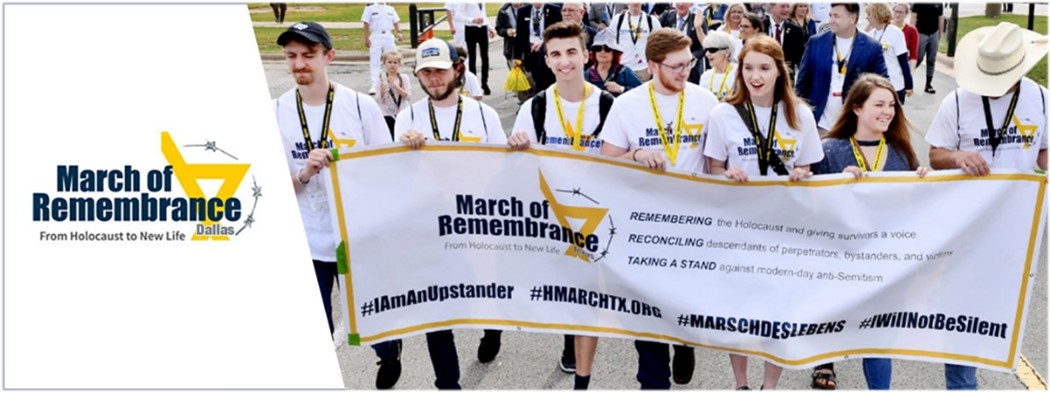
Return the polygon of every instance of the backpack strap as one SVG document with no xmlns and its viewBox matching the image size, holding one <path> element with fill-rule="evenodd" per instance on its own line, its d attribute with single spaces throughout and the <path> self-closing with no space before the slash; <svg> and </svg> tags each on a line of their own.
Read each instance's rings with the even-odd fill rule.
<svg viewBox="0 0 1051 393">
<path fill-rule="evenodd" d="M 600 121 L 597 129 L 593 132 L 592 137 L 597 137 L 603 129 L 606 119 L 615 99 L 615 97 L 609 92 L 602 90 L 600 93 L 599 101 Z"/>
<path fill-rule="evenodd" d="M 624 21 L 625 15 L 628 13 L 624 12 L 623 12 L 618 15 L 618 21 L 616 26 L 616 30 L 614 35 L 615 37 L 615 41 L 619 46 L 620 42 L 620 30 Z"/>
<path fill-rule="evenodd" d="M 534 125 L 534 129 L 537 140 L 541 145 L 546 145 L 546 131 L 544 125 L 546 118 L 546 89 L 537 93 L 533 98 L 531 106 L 531 114 Z"/>
<path fill-rule="evenodd" d="M 741 119 L 748 129 L 753 137 L 757 150 L 757 154 L 759 163 L 760 173 L 765 176 L 767 173 L 767 168 L 772 168 L 776 174 L 784 176 L 790 174 L 779 157 L 771 153 L 768 161 L 764 160 L 760 151 L 763 142 L 759 139 L 763 136 L 754 128 L 750 113 L 743 104 L 733 105 Z"/>
</svg>

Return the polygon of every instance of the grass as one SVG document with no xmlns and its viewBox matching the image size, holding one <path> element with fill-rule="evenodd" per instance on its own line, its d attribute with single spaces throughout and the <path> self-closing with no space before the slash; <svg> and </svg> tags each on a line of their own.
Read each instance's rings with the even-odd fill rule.
<svg viewBox="0 0 1051 393">
<path fill-rule="evenodd" d="M 994 26 L 1003 21 L 1013 23 L 1025 28 L 1028 22 L 1028 16 L 1015 14 L 1003 14 L 998 18 L 987 18 L 983 16 L 976 16 L 961 18 L 960 17 L 957 36 L 957 42 L 969 32 L 980 27 L 990 26 Z M 1048 82 L 1047 69 L 1048 71 L 1048 60 L 1046 56 L 1026 75 L 1042 86 L 1047 86 Z M 1034 31 L 1047 35 L 1048 27 L 1048 17 L 1045 15 L 1037 15 L 1034 19 Z M 942 53 L 947 53 L 948 44 L 946 39 L 942 39 L 938 50 Z"/>
<path fill-rule="evenodd" d="M 361 16 L 366 4 L 308 3 L 290 3 L 286 14 L 286 25 L 296 21 L 309 20 L 321 22 L 360 22 Z M 337 53 L 351 51 L 367 51 L 363 37 L 363 29 L 355 28 L 333 28 L 328 30 Z M 281 49 L 276 43 L 277 37 L 288 27 L 258 27 L 254 29 L 260 53 L 280 53 Z M 273 12 L 268 3 L 249 3 L 250 16 L 253 22 L 274 22 Z M 406 39 L 399 43 L 399 47 L 409 45 L 409 3 L 391 3 L 401 17 L 402 30 Z M 418 8 L 444 8 L 444 3 L 417 3 Z M 435 31 L 435 37 L 447 40 L 452 40 L 452 35 L 447 31 Z M 487 9 L 500 6 L 496 3 L 487 5 Z M 436 13 L 434 17 L 439 18 L 445 13 Z"/>
<path fill-rule="evenodd" d="M 359 3 L 354 4 L 324 3 L 289 3 L 285 21 L 290 22 L 308 20 L 322 22 L 360 22 L 362 13 L 367 4 Z M 249 11 L 260 11 L 250 13 L 252 21 L 270 22 L 274 21 L 273 13 L 268 3 L 248 3 Z M 408 31 L 409 9 L 409 3 L 390 3 L 397 11 L 405 27 L 405 31 Z M 417 3 L 417 8 L 443 8 L 445 3 Z M 499 3 L 487 4 L 487 12 L 495 13 Z M 445 13 L 436 13 L 435 18 L 439 17 Z"/>
</svg>

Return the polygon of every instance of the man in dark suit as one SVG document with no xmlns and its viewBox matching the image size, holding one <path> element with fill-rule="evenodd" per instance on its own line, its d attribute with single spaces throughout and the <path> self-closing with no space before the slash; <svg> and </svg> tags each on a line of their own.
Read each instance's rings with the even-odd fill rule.
<svg viewBox="0 0 1051 393">
<path fill-rule="evenodd" d="M 874 73 L 888 78 L 888 73 L 882 53 L 882 46 L 872 38 L 858 31 L 856 26 L 858 17 L 859 7 L 858 3 L 833 3 L 828 22 L 830 30 L 812 37 L 807 43 L 799 69 L 795 87 L 798 95 L 812 104 L 814 116 L 820 130 L 827 132 L 835 122 L 842 108 L 843 101 L 856 79 L 863 73 Z"/>
<path fill-rule="evenodd" d="M 520 101 L 524 101 L 534 93 L 545 89 L 554 83 L 554 76 L 546 66 L 544 60 L 544 53 L 542 49 L 543 41 L 543 32 L 546 27 L 562 21 L 560 7 L 552 4 L 538 3 L 534 3 L 522 7 L 518 9 L 516 28 L 517 26 L 515 52 L 517 57 L 522 60 L 524 70 L 533 78 L 533 90 L 524 96 L 520 94 Z"/>
<path fill-rule="evenodd" d="M 704 71 L 704 59 L 706 59 L 702 44 L 705 37 L 705 32 L 697 28 L 695 15 L 691 10 L 692 3 L 675 3 L 674 8 L 666 11 L 660 16 L 660 23 L 662 27 L 668 27 L 676 29 L 682 32 L 691 39 L 690 50 L 694 58 L 698 59 L 697 63 L 690 73 L 687 81 L 698 84 L 700 76 Z"/>
<path fill-rule="evenodd" d="M 802 58 L 806 42 L 806 38 L 805 33 L 802 28 L 791 20 L 790 15 L 791 5 L 788 3 L 775 3 L 770 6 L 768 17 L 764 20 L 765 30 L 769 35 L 781 44 L 787 62 L 791 72 L 794 74 Z"/>
</svg>

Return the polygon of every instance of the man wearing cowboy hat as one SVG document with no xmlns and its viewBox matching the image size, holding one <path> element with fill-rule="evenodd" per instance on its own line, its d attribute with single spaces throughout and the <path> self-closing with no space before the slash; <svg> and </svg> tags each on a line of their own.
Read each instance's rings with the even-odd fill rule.
<svg viewBox="0 0 1051 393">
<path fill-rule="evenodd" d="M 1047 169 L 1047 118 L 1048 90 L 1024 76 L 1048 53 L 1048 37 L 1038 33 L 1023 29 L 1014 24 L 1003 22 L 996 26 L 977 29 L 963 37 L 957 50 L 955 65 L 956 76 L 960 88 L 945 98 L 925 138 L 931 144 L 930 159 L 933 169 L 962 169 L 965 173 L 976 176 L 987 175 L 991 168 L 1030 170 L 1034 168 Z"/>
<path fill-rule="evenodd" d="M 1047 54 L 1047 37 L 1002 21 L 998 26 L 978 28 L 962 38 L 956 51 L 955 72 L 960 87 L 945 98 L 925 137 L 930 146 L 930 166 L 935 169 L 960 169 L 972 176 L 988 175 L 991 168 L 1029 170 L 1036 168 L 1047 169 L 1047 109 L 1048 91 L 1024 75 Z M 976 368 L 971 366 L 945 364 L 946 388 L 950 390 L 977 390 Z M 891 359 L 867 358 L 863 366 L 869 389 L 890 389 Z"/>
</svg>

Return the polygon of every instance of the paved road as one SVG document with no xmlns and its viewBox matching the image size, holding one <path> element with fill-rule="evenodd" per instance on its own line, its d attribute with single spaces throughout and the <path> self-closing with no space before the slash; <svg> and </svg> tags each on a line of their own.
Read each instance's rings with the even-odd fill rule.
<svg viewBox="0 0 1051 393">
<path fill-rule="evenodd" d="M 563 340 L 559 335 L 516 332 L 504 333 L 502 352 L 492 364 L 483 365 L 476 360 L 476 349 L 482 331 L 456 330 L 456 337 L 462 372 L 461 385 L 467 389 L 571 389 L 573 382 L 572 375 L 563 373 L 556 367 Z M 592 389 L 638 389 L 635 377 L 637 360 L 632 341 L 619 339 L 600 340 L 592 384 Z M 1040 252 L 1038 272 L 1022 352 L 1041 377 L 1047 375 L 1047 276 L 1045 270 L 1048 257 L 1046 244 Z M 945 73 L 952 71 L 940 63 L 934 82 L 937 95 L 918 93 L 906 101 L 907 116 L 914 127 L 912 139 L 921 161 L 926 165 L 929 146 L 923 141 L 923 136 L 943 98 L 956 87 L 955 81 Z M 377 368 L 375 355 L 369 347 L 351 347 L 341 343 L 336 348 L 346 387 L 350 389 L 372 389 Z M 696 373 L 693 382 L 673 389 L 696 389 L 719 390 L 732 389 L 734 385 L 727 354 L 698 348 Z M 396 389 L 433 389 L 433 374 L 422 335 L 405 340 L 403 357 L 404 372 Z M 896 361 L 892 388 L 898 389 L 945 389 L 942 367 L 938 364 L 910 361 Z M 493 69 L 491 75 L 493 94 L 483 101 L 496 109 L 506 130 L 512 126 L 519 106 L 514 98 L 503 94 L 501 85 L 508 71 L 501 60 L 500 42 L 490 46 Z M 330 67 L 330 76 L 335 80 L 359 91 L 366 91 L 368 87 L 367 63 L 337 63 Z M 272 97 L 276 97 L 293 86 L 293 81 L 283 62 L 263 61 Z M 1013 374 L 979 370 L 979 389 L 1026 389 L 1025 385 Z M 842 389 L 862 389 L 866 388 L 859 359 L 836 363 Z M 809 370 L 785 370 L 779 389 L 809 389 Z M 762 373 L 761 362 L 752 360 L 749 372 L 751 384 L 755 388 L 761 383 Z M 414 80 L 413 99 L 417 100 L 425 95 Z"/>
</svg>

